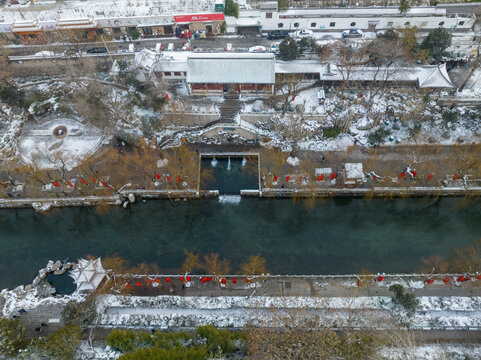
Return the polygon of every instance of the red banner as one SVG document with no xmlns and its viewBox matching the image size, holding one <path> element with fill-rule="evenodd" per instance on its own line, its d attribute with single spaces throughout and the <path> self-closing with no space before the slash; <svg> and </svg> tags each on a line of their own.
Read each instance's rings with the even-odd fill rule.
<svg viewBox="0 0 481 360">
<path fill-rule="evenodd" d="M 224 14 L 222 13 L 216 13 L 212 14 L 204 14 L 184 15 L 174 16 L 174 19 L 176 23 L 194 22 L 211 21 L 223 21 L 224 19 Z"/>
</svg>

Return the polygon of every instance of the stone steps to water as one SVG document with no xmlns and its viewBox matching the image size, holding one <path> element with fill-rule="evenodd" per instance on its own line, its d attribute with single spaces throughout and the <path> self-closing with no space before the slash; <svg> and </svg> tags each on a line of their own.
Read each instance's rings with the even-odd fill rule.
<svg viewBox="0 0 481 360">
<path fill-rule="evenodd" d="M 221 104 L 219 108 L 220 112 L 220 119 L 224 122 L 234 122 L 234 118 L 239 112 L 242 106 L 240 101 L 230 100 L 228 100 Z"/>
<path fill-rule="evenodd" d="M 241 196 L 239 195 L 219 195 L 219 203 L 226 204 L 231 204 L 235 205 L 239 204 L 241 200 Z"/>
</svg>

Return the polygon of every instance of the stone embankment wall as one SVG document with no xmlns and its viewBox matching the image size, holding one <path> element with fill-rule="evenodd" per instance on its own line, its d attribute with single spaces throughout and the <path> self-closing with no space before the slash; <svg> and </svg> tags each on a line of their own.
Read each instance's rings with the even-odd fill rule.
<svg viewBox="0 0 481 360">
<path fill-rule="evenodd" d="M 317 189 L 287 188 L 264 188 L 260 190 L 241 190 L 239 195 L 247 197 L 281 198 L 302 197 L 318 198 L 333 197 L 374 197 L 381 198 L 404 197 L 440 197 L 481 196 L 481 187 L 397 187 L 375 187 L 373 188 L 321 188 Z M 191 199 L 214 198 L 219 196 L 219 190 L 203 190 L 199 191 L 191 189 L 179 190 L 165 190 L 131 189 L 127 192 L 123 192 L 119 194 L 100 196 L 44 198 L 6 199 L 0 199 L 0 208 L 33 208 L 40 212 L 48 211 L 52 208 L 83 206 L 116 205 L 126 207 L 135 201 L 136 196 L 141 199 L 169 199 L 174 200 Z"/>
</svg>

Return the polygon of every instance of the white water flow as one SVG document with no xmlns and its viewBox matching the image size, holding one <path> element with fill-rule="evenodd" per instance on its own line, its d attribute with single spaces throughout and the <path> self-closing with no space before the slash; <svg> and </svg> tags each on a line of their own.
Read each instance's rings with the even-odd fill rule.
<svg viewBox="0 0 481 360">
<path fill-rule="evenodd" d="M 246 166 L 246 164 L 247 162 L 245 157 L 243 157 L 242 164 L 241 163 L 242 167 Z"/>
<path fill-rule="evenodd" d="M 218 200 L 219 198 L 219 203 L 224 204 L 231 204 L 235 205 L 239 204 L 241 200 L 241 196 L 239 195 L 219 195 Z"/>
<path fill-rule="evenodd" d="M 231 169 L 231 160 L 229 156 L 228 158 L 227 169 L 225 169 L 229 172 Z"/>
<path fill-rule="evenodd" d="M 216 158 L 214 157 L 211 162 L 211 166 L 214 168 L 216 167 L 218 162 Z"/>
</svg>

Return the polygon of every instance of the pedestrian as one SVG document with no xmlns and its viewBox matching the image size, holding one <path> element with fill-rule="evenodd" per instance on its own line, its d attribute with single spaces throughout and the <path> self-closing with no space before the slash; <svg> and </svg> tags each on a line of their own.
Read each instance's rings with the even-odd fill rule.
<svg viewBox="0 0 481 360">
<path fill-rule="evenodd" d="M 17 315 L 13 315 L 12 317 L 13 319 L 17 319 L 19 317 Z"/>
<path fill-rule="evenodd" d="M 48 324 L 45 323 L 41 323 L 41 326 L 44 327 L 48 327 Z"/>
<path fill-rule="evenodd" d="M 39 327 L 38 327 L 34 330 L 37 332 L 41 332 L 43 330 Z"/>
<path fill-rule="evenodd" d="M 22 314 L 26 313 L 26 310 L 22 308 L 23 309 L 18 310 L 18 313 Z"/>
</svg>

